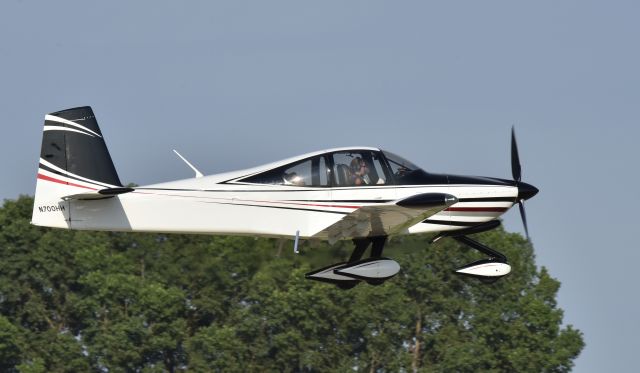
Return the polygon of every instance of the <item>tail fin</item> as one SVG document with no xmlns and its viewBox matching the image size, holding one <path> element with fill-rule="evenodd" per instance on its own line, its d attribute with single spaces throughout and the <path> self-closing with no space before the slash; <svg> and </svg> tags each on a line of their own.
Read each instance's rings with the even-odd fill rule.
<svg viewBox="0 0 640 373">
<path fill-rule="evenodd" d="M 93 112 L 91 108 L 87 106 L 64 110 L 46 115 L 43 131 L 43 135 L 32 218 L 32 224 L 46 226 L 65 228 L 70 228 L 70 202 L 64 201 L 62 197 L 74 194 L 122 186 Z"/>
</svg>

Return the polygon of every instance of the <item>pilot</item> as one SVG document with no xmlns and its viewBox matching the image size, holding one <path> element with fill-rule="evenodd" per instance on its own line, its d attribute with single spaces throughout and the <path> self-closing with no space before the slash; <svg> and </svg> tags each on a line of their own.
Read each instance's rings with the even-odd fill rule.
<svg viewBox="0 0 640 373">
<path fill-rule="evenodd" d="M 351 178 L 352 184 L 357 186 L 361 185 L 370 184 L 371 182 L 370 178 L 368 174 L 369 170 L 364 160 L 360 157 L 357 157 L 352 160 L 350 164 Z"/>
</svg>

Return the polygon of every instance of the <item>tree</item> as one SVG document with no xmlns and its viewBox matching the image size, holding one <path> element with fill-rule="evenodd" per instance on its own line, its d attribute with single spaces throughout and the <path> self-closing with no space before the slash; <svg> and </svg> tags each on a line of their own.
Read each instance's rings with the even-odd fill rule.
<svg viewBox="0 0 640 373">
<path fill-rule="evenodd" d="M 20 361 L 21 351 L 20 347 L 21 341 L 21 331 L 6 318 L 4 316 L 0 316 L 0 371 L 4 371 L 4 372 L 12 370 Z"/>
<path fill-rule="evenodd" d="M 33 199 L 21 196 L 17 201 L 8 201 L 0 211 L 0 308 L 3 320 L 9 321 L 14 327 L 5 329 L 11 336 L 12 345 L 19 347 L 20 354 L 10 359 L 2 359 L 3 371 L 15 371 L 18 367 L 23 371 L 45 371 L 70 372 L 88 370 L 89 365 L 78 340 L 74 337 L 72 327 L 74 323 L 70 316 L 73 312 L 72 298 L 77 274 L 73 261 L 74 252 L 77 246 L 70 239 L 75 234 L 68 232 L 58 232 L 29 225 Z M 8 349 L 15 354 L 16 348 Z"/>
<path fill-rule="evenodd" d="M 33 199 L 22 197 L 5 203 L 0 212 L 0 370 L 28 372 L 62 371 L 279 371 L 302 372 L 358 370 L 363 372 L 516 371 L 568 372 L 584 345 L 579 329 L 562 325 L 563 314 L 555 301 L 560 284 L 543 268 L 536 268 L 532 246 L 519 235 L 499 229 L 479 235 L 477 239 L 507 254 L 513 269 L 509 276 L 491 285 L 452 273 L 454 268 L 478 258 L 478 254 L 449 239 L 428 246 L 428 236 L 394 236 L 384 252 L 402 264 L 400 275 L 380 286 L 360 285 L 346 292 L 331 285 L 304 280 L 304 272 L 348 258 L 351 244 L 343 241 L 332 246 L 303 241 L 301 255 L 293 255 L 288 243 L 272 239 L 70 231 L 41 228 L 29 225 Z"/>
<path fill-rule="evenodd" d="M 518 234 L 509 234 L 500 229 L 479 235 L 479 240 L 507 255 L 513 268 L 508 277 L 489 285 L 477 280 L 456 276 L 450 269 L 476 259 L 479 255 L 452 241 L 446 241 L 420 253 L 418 246 L 424 243 L 420 238 L 408 237 L 397 243 L 410 252 L 403 263 L 402 283 L 413 301 L 415 312 L 415 324 L 412 350 L 413 354 L 412 369 L 416 371 L 570 371 L 574 357 L 578 356 L 584 345 L 580 332 L 569 326 L 562 328 L 562 312 L 557 306 L 555 299 L 560 283 L 549 276 L 545 268 L 538 271 L 534 264 L 533 247 Z"/>
</svg>

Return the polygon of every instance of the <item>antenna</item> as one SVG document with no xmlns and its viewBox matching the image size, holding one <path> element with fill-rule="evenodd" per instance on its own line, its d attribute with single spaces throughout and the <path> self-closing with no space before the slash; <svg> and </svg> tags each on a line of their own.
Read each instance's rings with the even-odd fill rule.
<svg viewBox="0 0 640 373">
<path fill-rule="evenodd" d="M 180 154 L 177 150 L 173 149 L 173 152 L 189 166 L 195 173 L 195 177 L 198 178 L 203 177 L 203 174 L 197 169 L 186 159 Z"/>
</svg>

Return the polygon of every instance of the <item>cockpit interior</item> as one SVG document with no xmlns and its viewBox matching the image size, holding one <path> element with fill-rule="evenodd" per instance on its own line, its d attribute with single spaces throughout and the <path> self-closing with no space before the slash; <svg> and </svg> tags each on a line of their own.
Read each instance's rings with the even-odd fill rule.
<svg viewBox="0 0 640 373">
<path fill-rule="evenodd" d="M 280 185 L 306 187 L 355 187 L 362 186 L 415 184 L 416 173 L 427 175 L 424 171 L 412 163 L 401 157 L 387 151 L 364 150 L 354 149 L 328 152 L 323 154 L 317 155 L 237 180 L 242 183 Z"/>
</svg>

